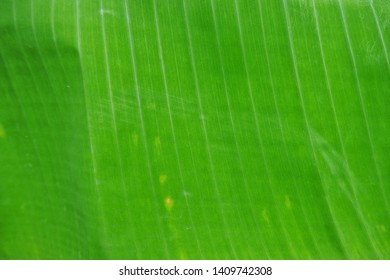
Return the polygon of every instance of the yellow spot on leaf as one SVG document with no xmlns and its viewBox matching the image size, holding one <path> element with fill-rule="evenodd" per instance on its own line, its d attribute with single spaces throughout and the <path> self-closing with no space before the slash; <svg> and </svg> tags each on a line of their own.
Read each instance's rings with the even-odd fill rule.
<svg viewBox="0 0 390 280">
<path fill-rule="evenodd" d="M 270 223 L 270 222 L 267 209 L 264 209 L 262 212 L 262 216 L 264 220 L 268 223 Z"/>
<path fill-rule="evenodd" d="M 138 144 L 139 139 L 139 135 L 135 132 L 133 132 L 131 136 L 132 136 L 132 141 L 135 146 L 139 145 Z"/>
<path fill-rule="evenodd" d="M 159 177 L 159 181 L 161 185 L 164 185 L 167 179 L 167 175 L 163 174 L 162 173 Z"/>
<path fill-rule="evenodd" d="M 166 197 L 164 201 L 165 206 L 168 211 L 170 211 L 172 209 L 173 205 L 173 199 L 169 197 Z"/>
<path fill-rule="evenodd" d="M 6 135 L 3 125 L 0 123 L 0 138 L 4 138 Z"/>
<path fill-rule="evenodd" d="M 285 205 L 287 209 L 291 209 L 292 204 L 291 203 L 290 199 L 288 195 L 285 195 Z"/>
</svg>

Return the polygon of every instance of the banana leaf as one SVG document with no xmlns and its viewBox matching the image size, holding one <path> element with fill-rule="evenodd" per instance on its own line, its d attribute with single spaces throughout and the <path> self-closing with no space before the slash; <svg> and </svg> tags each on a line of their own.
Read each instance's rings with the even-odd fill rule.
<svg viewBox="0 0 390 280">
<path fill-rule="evenodd" d="M 385 0 L 0 0 L 0 259 L 390 259 L 390 2 Z"/>
</svg>

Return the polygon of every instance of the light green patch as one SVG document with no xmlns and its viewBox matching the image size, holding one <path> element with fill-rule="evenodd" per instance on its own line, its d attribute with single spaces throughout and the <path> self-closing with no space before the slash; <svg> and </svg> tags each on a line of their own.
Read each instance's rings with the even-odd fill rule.
<svg viewBox="0 0 390 280">
<path fill-rule="evenodd" d="M 156 110 L 156 103 L 154 102 L 149 103 L 147 105 L 147 109 L 150 110 Z"/>
<path fill-rule="evenodd" d="M 161 155 L 161 140 L 159 136 L 158 136 L 156 137 L 155 137 L 154 141 L 154 145 L 155 149 L 154 150 L 156 155 L 159 156 Z"/>
<path fill-rule="evenodd" d="M 267 209 L 263 209 L 262 212 L 262 217 L 265 222 L 269 224 L 270 223 L 270 219 L 269 218 Z"/>
<path fill-rule="evenodd" d="M 159 181 L 160 185 L 164 185 L 166 183 L 167 179 L 167 175 L 165 174 L 160 174 L 159 179 Z"/>
<path fill-rule="evenodd" d="M 291 209 L 292 206 L 290 198 L 288 195 L 285 195 L 285 205 L 287 209 Z"/>
<path fill-rule="evenodd" d="M 5 138 L 6 137 L 6 133 L 4 128 L 2 124 L 0 122 L 0 138 Z"/>
<path fill-rule="evenodd" d="M 378 225 L 378 227 L 379 231 L 383 233 L 387 233 L 387 229 L 385 225 Z"/>
<path fill-rule="evenodd" d="M 135 146 L 138 146 L 139 138 L 139 137 L 138 133 L 134 132 L 131 134 L 132 142 Z"/>
<path fill-rule="evenodd" d="M 158 149 L 162 148 L 161 147 L 161 142 L 160 137 L 156 136 L 158 137 L 155 137 L 154 142 L 155 147 Z"/>
</svg>

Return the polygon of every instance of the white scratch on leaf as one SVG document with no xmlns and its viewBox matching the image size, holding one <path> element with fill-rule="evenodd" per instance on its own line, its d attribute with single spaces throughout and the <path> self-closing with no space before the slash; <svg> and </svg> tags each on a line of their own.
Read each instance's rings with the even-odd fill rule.
<svg viewBox="0 0 390 280">
<path fill-rule="evenodd" d="M 103 8 L 99 10 L 99 14 L 102 16 L 104 16 L 106 14 L 110 15 L 114 15 L 115 13 L 114 11 L 105 9 L 104 10 Z"/>
</svg>

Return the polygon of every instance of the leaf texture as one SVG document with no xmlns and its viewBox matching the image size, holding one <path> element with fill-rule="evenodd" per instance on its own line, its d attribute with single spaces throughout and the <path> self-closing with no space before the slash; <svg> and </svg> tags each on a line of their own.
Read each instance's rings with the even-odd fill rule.
<svg viewBox="0 0 390 280">
<path fill-rule="evenodd" d="M 388 259 L 390 255 L 390 110 L 390 6 L 387 0 L 93 0 L 2 0 L 0 4 L 0 259 Z"/>
</svg>

